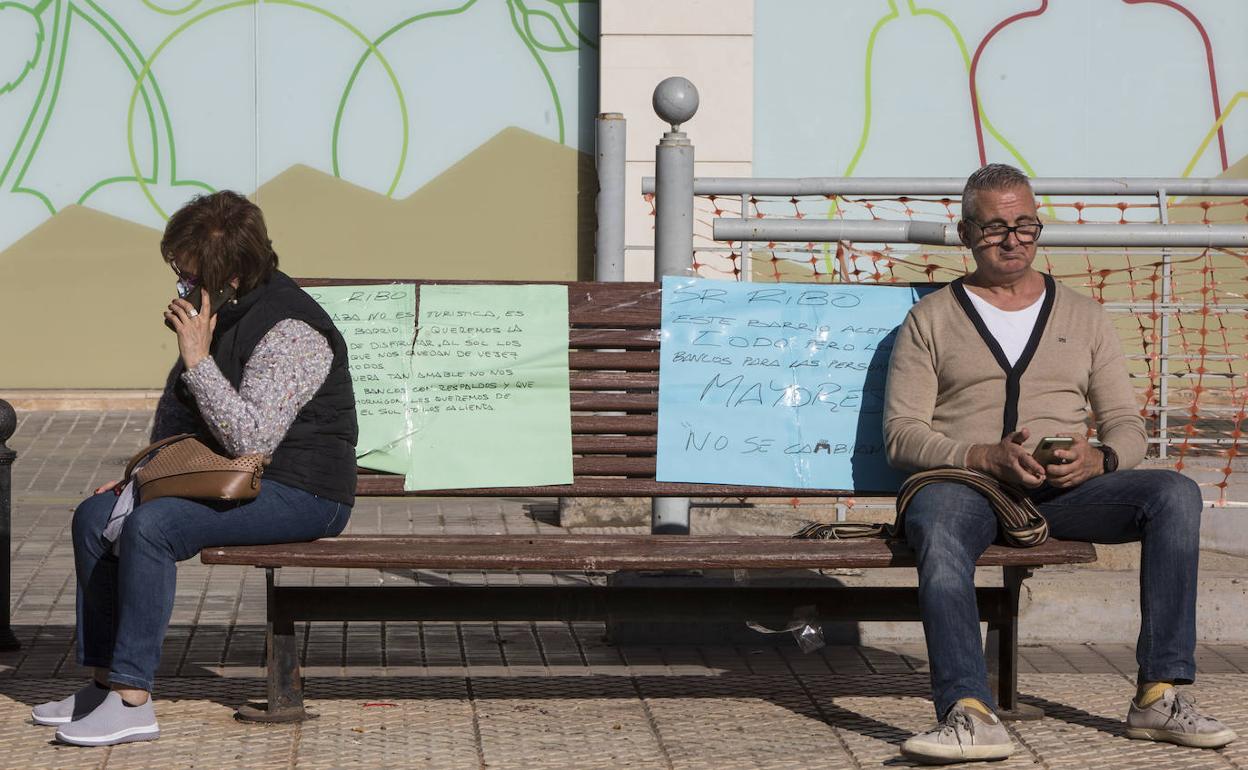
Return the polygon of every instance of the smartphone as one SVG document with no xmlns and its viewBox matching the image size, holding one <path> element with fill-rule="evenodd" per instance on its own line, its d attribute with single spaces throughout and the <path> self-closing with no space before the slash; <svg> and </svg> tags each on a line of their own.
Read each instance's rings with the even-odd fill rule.
<svg viewBox="0 0 1248 770">
<path fill-rule="evenodd" d="M 219 292 L 210 294 L 210 310 L 209 315 L 216 314 L 224 304 L 234 298 L 236 291 L 233 286 L 227 285 Z M 202 292 L 198 287 L 185 299 L 198 311 L 202 311 L 200 306 L 202 298 Z"/>
<path fill-rule="evenodd" d="M 1067 462 L 1054 456 L 1055 450 L 1069 450 L 1073 447 L 1074 439 L 1069 437 L 1045 437 L 1040 440 L 1033 453 L 1033 457 L 1043 466 L 1054 464 L 1063 464 Z"/>
</svg>

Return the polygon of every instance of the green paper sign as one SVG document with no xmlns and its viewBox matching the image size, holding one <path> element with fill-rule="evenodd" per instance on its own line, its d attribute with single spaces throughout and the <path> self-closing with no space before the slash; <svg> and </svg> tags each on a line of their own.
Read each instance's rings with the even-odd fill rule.
<svg viewBox="0 0 1248 770">
<path fill-rule="evenodd" d="M 566 286 L 524 285 L 425 286 L 420 286 L 418 330 L 411 362 L 409 413 L 417 427 L 404 487 L 408 490 L 571 484 L 572 470 L 568 354 L 568 295 Z"/>
</svg>

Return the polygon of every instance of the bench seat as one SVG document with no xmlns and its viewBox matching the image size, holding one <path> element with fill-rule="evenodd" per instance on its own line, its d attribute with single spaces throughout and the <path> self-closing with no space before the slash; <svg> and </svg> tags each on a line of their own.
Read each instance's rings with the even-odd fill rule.
<svg viewBox="0 0 1248 770">
<path fill-rule="evenodd" d="M 735 569 L 809 569 L 913 567 L 915 555 L 905 543 L 872 537 L 837 541 L 805 540 L 772 536 L 551 535 L 352 535 L 294 544 L 205 548 L 200 555 L 205 564 L 242 565 L 270 568 L 293 567 L 470 570 L 527 570 L 550 571 Z M 978 565 L 1024 567 L 1095 561 L 1095 550 L 1091 544 L 1051 539 L 1039 546 L 1024 549 L 993 544 L 980 559 Z"/>
</svg>

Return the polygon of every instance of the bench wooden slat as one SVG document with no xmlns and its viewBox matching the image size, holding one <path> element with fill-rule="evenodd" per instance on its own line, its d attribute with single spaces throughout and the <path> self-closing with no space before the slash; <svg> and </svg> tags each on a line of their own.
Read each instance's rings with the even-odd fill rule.
<svg viewBox="0 0 1248 770">
<path fill-rule="evenodd" d="M 657 391 L 659 378 L 657 372 L 622 372 L 602 371 L 598 372 L 572 371 L 570 375 L 570 386 L 572 390 L 614 391 L 629 390 L 644 390 Z"/>
<path fill-rule="evenodd" d="M 652 457 L 608 456 L 573 457 L 574 476 L 622 476 L 654 479 L 656 471 L 656 459 Z"/>
<path fill-rule="evenodd" d="M 914 554 L 905 543 L 874 538 L 833 541 L 795 540 L 791 538 L 767 536 L 545 535 L 541 536 L 487 535 L 409 536 L 363 535 L 324 539 L 309 543 L 208 548 L 201 553 L 204 563 L 281 567 L 292 566 L 317 567 L 413 569 L 512 570 L 722 569 L 851 568 L 914 566 Z M 990 547 L 977 563 L 984 566 L 1032 566 L 1095 561 L 1095 550 L 1090 544 L 1052 539 L 1035 548 Z"/>
<path fill-rule="evenodd" d="M 660 347 L 660 331 L 655 329 L 611 330 L 587 329 L 571 329 L 569 333 L 570 348 L 612 348 L 656 350 Z"/>
<path fill-rule="evenodd" d="M 575 454 L 653 455 L 657 450 L 657 436 L 572 436 L 572 449 Z"/>
<path fill-rule="evenodd" d="M 570 351 L 569 356 L 569 367 L 574 370 L 592 370 L 658 372 L 660 354 L 656 351 L 635 351 L 613 352 L 585 351 Z"/>
<path fill-rule="evenodd" d="M 619 411 L 652 413 L 657 410 L 658 402 L 658 393 L 617 393 L 579 392 L 573 391 L 571 395 L 571 410 L 576 411 Z"/>
<path fill-rule="evenodd" d="M 637 435 L 653 435 L 657 433 L 657 414 L 648 414 L 644 415 L 572 415 L 571 420 L 572 434 L 614 434 Z"/>
</svg>

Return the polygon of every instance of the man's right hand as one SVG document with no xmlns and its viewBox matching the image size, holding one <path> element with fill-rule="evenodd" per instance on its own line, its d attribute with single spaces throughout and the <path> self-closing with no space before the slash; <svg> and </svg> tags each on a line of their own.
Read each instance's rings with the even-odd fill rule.
<svg viewBox="0 0 1248 770">
<path fill-rule="evenodd" d="M 968 454 L 968 464 L 971 469 L 986 473 L 1005 483 L 1026 488 L 1039 487 L 1045 480 L 1045 471 L 1042 465 L 1021 446 L 1030 435 L 1027 427 L 1006 436 L 997 444 L 978 444 L 973 446 Z"/>
</svg>

